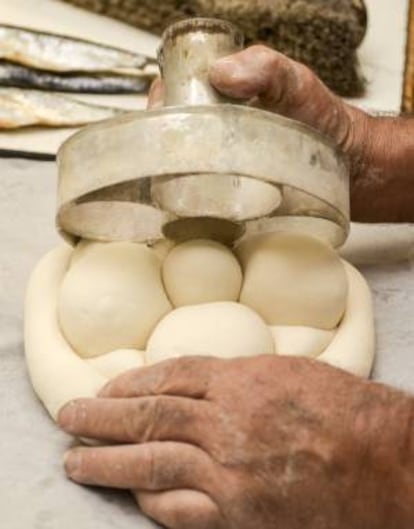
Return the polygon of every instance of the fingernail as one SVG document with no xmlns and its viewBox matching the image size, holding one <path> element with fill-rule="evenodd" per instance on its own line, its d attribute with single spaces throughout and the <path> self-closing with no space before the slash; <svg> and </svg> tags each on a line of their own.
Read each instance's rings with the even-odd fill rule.
<svg viewBox="0 0 414 529">
<path fill-rule="evenodd" d="M 80 466 L 80 462 L 81 458 L 80 454 L 75 451 L 71 450 L 69 450 L 64 454 L 63 459 L 64 468 L 66 473 L 69 477 L 73 476 L 73 475 Z"/>
<path fill-rule="evenodd" d="M 76 416 L 76 401 L 71 401 L 65 405 L 58 411 L 57 421 L 60 427 L 66 431 L 70 428 L 74 421 Z"/>
</svg>

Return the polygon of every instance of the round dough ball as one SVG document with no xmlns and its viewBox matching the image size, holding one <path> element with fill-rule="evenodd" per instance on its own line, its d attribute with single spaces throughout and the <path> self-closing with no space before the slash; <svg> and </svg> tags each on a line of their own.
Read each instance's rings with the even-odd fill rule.
<svg viewBox="0 0 414 529">
<path fill-rule="evenodd" d="M 97 372 L 110 379 L 111 379 L 123 373 L 128 370 L 136 368 L 140 368 L 145 366 L 145 354 L 143 351 L 139 351 L 135 349 L 119 349 L 94 358 L 90 358 L 86 360 Z"/>
<path fill-rule="evenodd" d="M 58 316 L 62 332 L 78 354 L 83 357 L 94 357 L 119 349 L 145 349 L 148 338 L 160 319 L 172 308 L 165 293 L 161 279 L 160 261 L 154 253 L 144 245 L 132 243 L 95 243 L 82 244 L 79 249 L 81 255 L 72 259 L 72 265 L 66 274 L 61 286 L 58 298 Z"/>
<path fill-rule="evenodd" d="M 175 244 L 173 241 L 166 239 L 162 239 L 154 243 L 149 245 L 149 246 L 155 253 L 161 261 L 162 262 L 163 262 L 171 250 L 174 248 Z"/>
<path fill-rule="evenodd" d="M 239 297 L 242 281 L 241 267 L 233 253 L 225 246 L 214 241 L 201 239 L 184 242 L 172 249 L 166 258 L 163 265 L 163 280 L 168 295 L 171 301 L 176 307 L 221 301 L 237 301 Z"/>
<path fill-rule="evenodd" d="M 372 294 L 366 280 L 350 263 L 344 262 L 349 287 L 346 312 L 332 341 L 326 349 L 317 359 L 358 376 L 369 378 L 374 362 L 376 341 L 375 322 L 373 310 Z"/>
<path fill-rule="evenodd" d="M 332 341 L 335 335 L 335 331 L 322 330 L 309 327 L 297 326 L 275 326 L 269 327 L 274 339 L 276 354 L 283 356 L 290 356 L 309 357 L 316 358 L 325 350 Z"/>
<path fill-rule="evenodd" d="M 92 252 L 96 251 L 96 247 L 99 245 L 101 246 L 106 245 L 111 243 L 107 242 L 98 242 L 86 239 L 81 239 L 77 244 L 71 256 L 69 268 L 73 266 L 79 262 L 84 257 L 88 255 Z"/>
<path fill-rule="evenodd" d="M 304 326 L 330 330 L 336 327 L 344 314 L 347 300 L 347 279 L 344 267 L 336 252 L 318 239 L 306 235 L 282 232 L 256 236 L 242 243 L 237 250 L 244 272 L 244 282 L 241 293 L 240 302 L 252 308 L 271 326 L 288 325 Z"/>
<path fill-rule="evenodd" d="M 248 308 L 240 304 L 231 302 L 217 302 L 208 304 L 184 307 L 175 310 L 168 314 L 158 325 L 149 340 L 146 356 L 148 364 L 157 362 L 174 357 L 195 355 L 214 356 L 226 358 L 251 356 L 263 354 L 274 354 L 273 338 L 268 328 L 258 315 Z"/>
</svg>

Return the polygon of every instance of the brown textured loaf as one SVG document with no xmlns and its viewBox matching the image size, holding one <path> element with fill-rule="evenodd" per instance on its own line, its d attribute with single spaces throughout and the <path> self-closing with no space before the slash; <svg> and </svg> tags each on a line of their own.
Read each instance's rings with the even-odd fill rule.
<svg viewBox="0 0 414 529">
<path fill-rule="evenodd" d="M 360 94 L 363 89 L 363 81 L 358 73 L 356 50 L 364 37 L 367 25 L 366 9 L 363 0 L 121 0 L 64 0 L 81 7 L 116 18 L 135 26 L 160 34 L 168 25 L 177 20 L 191 16 L 219 17 L 232 21 L 243 30 L 248 44 L 255 42 L 263 42 L 310 66 L 333 90 L 342 95 L 352 96 Z"/>
</svg>

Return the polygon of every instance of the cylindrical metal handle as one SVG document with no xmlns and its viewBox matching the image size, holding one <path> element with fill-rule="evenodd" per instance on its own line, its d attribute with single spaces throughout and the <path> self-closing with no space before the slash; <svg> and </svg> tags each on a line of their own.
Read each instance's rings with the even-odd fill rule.
<svg viewBox="0 0 414 529">
<path fill-rule="evenodd" d="M 168 28 L 163 35 L 161 47 L 159 51 L 159 62 L 165 85 L 165 106 L 190 105 L 200 105 L 225 102 L 229 101 L 214 89 L 209 82 L 208 75 L 210 66 L 216 59 L 239 51 L 243 45 L 243 35 L 233 24 L 217 19 L 204 19 L 200 18 L 181 21 Z"/>
<path fill-rule="evenodd" d="M 310 232 L 338 246 L 345 240 L 349 226 L 349 186 L 347 165 L 335 146 L 306 126 L 255 108 L 238 104 L 214 104 L 226 101 L 208 82 L 209 67 L 216 59 L 241 49 L 243 40 L 240 32 L 229 23 L 220 20 L 196 19 L 177 23 L 165 32 L 160 53 L 160 61 L 166 86 L 168 109 L 158 109 L 119 117 L 109 122 L 92 125 L 70 138 L 59 151 L 59 209 L 57 222 L 60 230 L 74 240 L 79 237 L 108 241 L 120 240 L 153 241 L 165 236 L 180 241 L 189 238 L 213 238 L 231 244 L 242 235 L 245 227 L 249 233 L 287 229 Z"/>
</svg>

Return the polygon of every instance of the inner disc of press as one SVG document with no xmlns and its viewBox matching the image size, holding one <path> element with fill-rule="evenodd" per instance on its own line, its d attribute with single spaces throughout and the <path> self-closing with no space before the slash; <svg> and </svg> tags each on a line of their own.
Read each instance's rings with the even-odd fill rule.
<svg viewBox="0 0 414 529">
<path fill-rule="evenodd" d="M 193 239 L 212 239 L 230 246 L 245 233 L 245 225 L 224 219 L 204 217 L 193 217 L 191 218 L 183 218 L 171 221 L 163 226 L 163 233 L 166 238 L 179 242 L 184 242 Z"/>
</svg>

